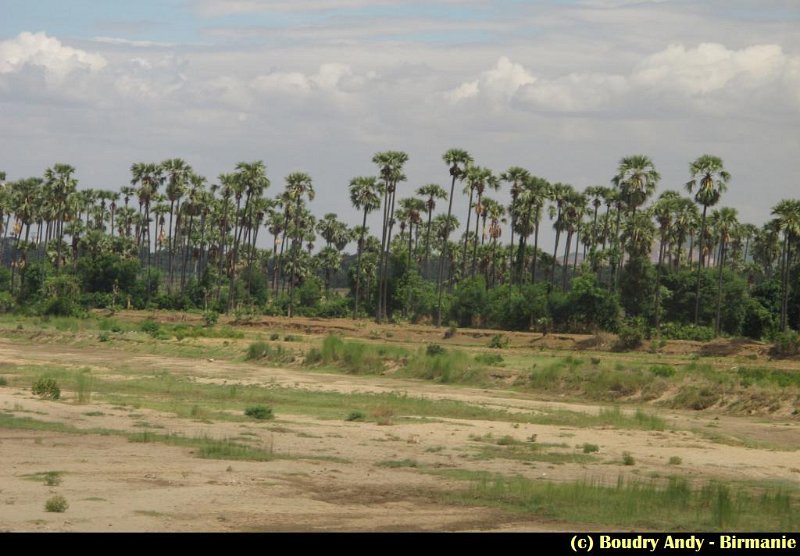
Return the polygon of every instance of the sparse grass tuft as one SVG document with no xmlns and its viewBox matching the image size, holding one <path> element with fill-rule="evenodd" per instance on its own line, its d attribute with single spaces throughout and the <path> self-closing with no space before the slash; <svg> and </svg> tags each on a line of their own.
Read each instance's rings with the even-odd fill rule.
<svg viewBox="0 0 800 556">
<path fill-rule="evenodd" d="M 409 458 L 401 460 L 392 460 L 382 461 L 375 464 L 375 465 L 380 467 L 395 468 L 409 467 L 414 468 L 418 467 L 418 462 L 414 459 L 407 459 Z"/>
<path fill-rule="evenodd" d="M 594 453 L 599 451 L 599 447 L 597 444 L 585 443 L 582 445 L 582 449 L 583 453 L 587 454 Z"/>
<path fill-rule="evenodd" d="M 631 466 L 635 465 L 635 460 L 631 453 L 626 451 L 622 453 L 622 460 L 624 465 L 627 466 Z"/>
<path fill-rule="evenodd" d="M 682 458 L 678 456 L 671 456 L 668 463 L 671 465 L 678 465 L 682 464 Z"/>
<path fill-rule="evenodd" d="M 345 419 L 345 421 L 362 421 L 365 419 L 365 415 L 362 411 L 358 410 L 354 410 L 349 413 Z"/>
</svg>

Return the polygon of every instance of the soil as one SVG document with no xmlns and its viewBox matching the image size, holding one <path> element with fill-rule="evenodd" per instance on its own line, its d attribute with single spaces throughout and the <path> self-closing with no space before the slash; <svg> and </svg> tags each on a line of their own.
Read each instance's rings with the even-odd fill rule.
<svg viewBox="0 0 800 556">
<path fill-rule="evenodd" d="M 283 414 L 268 422 L 215 422 L 181 418 L 172 413 L 113 406 L 97 399 L 82 405 L 67 391 L 61 401 L 46 401 L 32 395 L 28 389 L 0 385 L 0 410 L 21 417 L 60 422 L 84 429 L 142 432 L 143 423 L 155 433 L 232 439 L 273 452 L 275 459 L 263 462 L 199 459 L 190 448 L 155 442 L 137 443 L 117 434 L 80 434 L 0 428 L 0 531 L 543 531 L 584 529 L 588 527 L 492 508 L 455 505 L 445 501 L 446 492 L 468 488 L 468 483 L 435 472 L 448 470 L 485 471 L 548 481 L 590 480 L 615 484 L 620 476 L 643 479 L 680 473 L 691 480 L 765 480 L 798 485 L 800 465 L 795 449 L 800 448 L 800 423 L 794 418 L 732 416 L 715 412 L 657 410 L 667 424 L 665 431 L 652 431 L 554 426 L 477 420 L 388 418 L 382 424 Z M 510 411 L 533 412 L 557 408 L 596 414 L 603 405 L 542 399 L 512 390 L 468 388 L 393 377 L 330 374 L 236 362 L 124 353 L 102 345 L 83 347 L 49 344 L 37 347 L 0 338 L 0 365 L 51 364 L 90 368 L 96 373 L 112 376 L 120 361 L 146 375 L 165 369 L 207 382 L 276 385 L 313 391 L 356 392 L 404 392 L 410 396 L 456 400 Z M 477 439 L 488 435 L 554 446 L 555 452 L 576 453 L 585 442 L 599 446 L 593 462 L 560 464 L 478 456 L 489 443 Z M 247 325 L 322 334 L 334 330 L 349 336 L 374 337 L 375 325 L 342 321 L 260 319 Z M 428 326 L 381 326 L 381 340 L 420 343 L 434 341 L 441 334 Z M 514 347 L 543 341 L 549 349 L 571 349 L 593 337 L 506 333 Z M 459 345 L 485 346 L 494 331 L 460 333 Z M 45 501 L 58 493 L 70 502 L 65 513 L 44 512 Z M 684 353 L 712 347 L 670 342 L 665 353 Z M 32 474 L 60 471 L 60 485 L 48 486 Z M 752 439 L 745 445 L 711 442 L 707 435 Z M 738 354 L 764 356 L 762 346 L 750 344 L 735 348 Z M 624 451 L 635 457 L 635 466 L 621 465 Z M 608 530 L 607 524 L 592 524 L 591 529 Z M 407 466 L 391 467 L 385 463 L 405 461 Z M 670 466 L 669 459 L 678 457 L 682 463 Z"/>
</svg>

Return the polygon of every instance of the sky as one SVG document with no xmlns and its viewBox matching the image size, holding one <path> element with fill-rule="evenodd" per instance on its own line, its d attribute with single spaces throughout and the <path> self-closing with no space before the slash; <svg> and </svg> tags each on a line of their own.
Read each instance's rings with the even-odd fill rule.
<svg viewBox="0 0 800 556">
<path fill-rule="evenodd" d="M 277 195 L 290 171 L 309 172 L 318 196 L 311 206 L 316 215 L 333 212 L 352 225 L 361 221 L 349 204 L 347 185 L 353 177 L 378 173 L 370 158 L 378 151 L 401 150 L 410 154 L 400 198 L 427 182 L 450 186 L 442 154 L 452 147 L 467 149 L 477 163 L 499 173 L 516 164 L 545 179 L 575 186 L 608 185 L 622 156 L 649 155 L 662 177 L 658 191 L 681 189 L 689 177 L 689 163 L 704 153 L 721 157 L 732 178 L 719 206 L 737 207 L 741 221 L 764 224 L 778 200 L 800 195 L 800 0 L 305 0 L 140 0 L 133 2 L 87 0 L 0 0 L 0 167 L 11 180 L 38 175 L 58 161 L 75 165 L 81 188 L 118 189 L 130 181 L 130 164 L 181 157 L 212 183 L 240 161 L 264 160 L 272 185 L 267 194 Z M 468 202 L 459 195 L 453 209 L 462 216 Z M 508 200 L 507 186 L 494 198 Z"/>
</svg>

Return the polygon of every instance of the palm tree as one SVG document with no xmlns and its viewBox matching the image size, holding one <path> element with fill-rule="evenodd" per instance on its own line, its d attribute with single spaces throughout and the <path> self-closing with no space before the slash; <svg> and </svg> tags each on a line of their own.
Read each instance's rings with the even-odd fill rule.
<svg viewBox="0 0 800 556">
<path fill-rule="evenodd" d="M 516 211 L 514 207 L 516 207 L 518 198 L 523 189 L 528 182 L 531 176 L 527 169 L 517 166 L 512 166 L 504 172 L 500 174 L 500 179 L 511 184 L 510 192 L 511 196 L 511 202 L 509 212 L 511 219 L 510 251 L 509 270 L 513 269 L 513 257 L 514 235 L 516 228 Z"/>
<path fill-rule="evenodd" d="M 420 187 L 416 191 L 417 195 L 424 197 L 427 211 L 427 218 L 426 233 L 424 251 L 423 268 L 426 269 L 429 256 L 432 213 L 436 206 L 436 200 L 440 200 L 447 199 L 447 192 L 440 186 L 436 184 L 430 183 Z"/>
<path fill-rule="evenodd" d="M 356 282 L 354 304 L 353 319 L 357 319 L 360 295 L 362 254 L 364 250 L 364 237 L 366 230 L 366 221 L 368 213 L 378 209 L 380 206 L 380 198 L 378 194 L 378 186 L 376 177 L 358 177 L 352 179 L 349 186 L 351 203 L 358 210 L 363 210 L 363 221 L 359 231 L 357 251 Z"/>
<path fill-rule="evenodd" d="M 442 284 L 444 266 L 448 257 L 450 226 L 452 223 L 452 205 L 456 180 L 461 180 L 465 177 L 466 168 L 474 161 L 468 152 L 462 149 L 450 149 L 443 154 L 443 161 L 448 165 L 451 178 L 451 188 L 449 196 L 449 204 L 447 216 L 444 221 L 443 236 L 444 234 L 437 283 L 438 295 L 437 308 L 437 326 L 441 326 Z"/>
<path fill-rule="evenodd" d="M 61 265 L 61 250 L 64 233 L 64 223 L 67 217 L 67 200 L 68 196 L 75 192 L 77 187 L 77 180 L 73 176 L 75 170 L 72 166 L 65 164 L 55 164 L 52 168 L 48 168 L 45 172 L 44 177 L 46 186 L 49 188 L 51 197 L 50 200 L 56 210 L 58 237 L 56 265 L 57 272 Z"/>
<path fill-rule="evenodd" d="M 556 231 L 555 245 L 553 255 L 553 260 L 550 273 L 550 283 L 554 286 L 555 274 L 555 270 L 559 243 L 561 234 L 565 229 L 565 223 L 562 217 L 562 210 L 570 194 L 574 192 L 571 185 L 560 183 L 556 183 L 551 186 L 550 193 L 550 198 L 555 204 L 555 209 L 551 211 L 551 218 L 556 217 L 553 226 Z"/>
<path fill-rule="evenodd" d="M 478 220 L 484 209 L 482 204 L 484 191 L 487 186 L 496 192 L 499 188 L 500 184 L 498 178 L 492 174 L 491 170 L 481 167 L 476 185 L 477 201 L 475 206 L 476 218 L 476 231 L 473 249 L 472 264 L 472 274 L 474 277 L 476 266 L 478 240 L 477 242 L 478 230 Z"/>
<path fill-rule="evenodd" d="M 291 258 L 292 266 L 289 285 L 289 295 L 288 316 L 292 318 L 293 310 L 293 290 L 297 276 L 298 264 L 298 260 L 302 230 L 300 226 L 301 210 L 303 198 L 307 197 L 309 201 L 313 201 L 315 194 L 311 178 L 307 173 L 301 172 L 294 172 L 285 177 L 286 185 L 286 191 L 289 201 L 293 201 L 295 210 L 294 215 L 294 237 L 291 248 L 292 257 Z"/>
<path fill-rule="evenodd" d="M 637 208 L 642 205 L 654 193 L 660 177 L 649 157 L 642 155 L 633 155 L 622 159 L 619 164 L 616 179 L 629 211 L 634 214 Z"/>
<path fill-rule="evenodd" d="M 166 180 L 166 186 L 165 191 L 167 198 L 170 202 L 169 217 L 168 242 L 168 272 L 167 291 L 171 293 L 173 281 L 173 264 L 175 247 L 173 233 L 173 215 L 180 212 L 180 202 L 192 172 L 191 167 L 183 160 L 179 158 L 162 161 L 161 166 L 165 174 Z"/>
<path fill-rule="evenodd" d="M 781 268 L 782 272 L 781 279 L 781 304 L 780 327 L 782 332 L 786 331 L 788 319 L 788 306 L 791 251 L 792 244 L 800 237 L 800 200 L 781 200 L 772 210 L 772 214 L 776 216 L 775 223 L 776 228 L 783 232 L 784 237 L 781 258 Z"/>
<path fill-rule="evenodd" d="M 660 330 L 660 281 L 664 256 L 667 251 L 674 218 L 675 218 L 680 197 L 678 193 L 674 191 L 665 191 L 660 196 L 652 208 L 652 212 L 658 225 L 659 243 L 659 247 L 655 289 L 655 299 L 654 303 L 655 327 L 657 334 Z"/>
<path fill-rule="evenodd" d="M 686 183 L 686 188 L 689 193 L 695 192 L 695 201 L 703 207 L 700 237 L 702 246 L 702 241 L 705 235 L 706 215 L 708 207 L 713 206 L 718 202 L 722 194 L 726 189 L 731 176 L 724 168 L 722 161 L 719 157 L 705 154 L 695 160 L 690 166 L 691 179 Z M 699 256 L 696 291 L 694 324 L 698 325 L 699 311 L 699 296 L 701 273 L 705 260 L 705 254 L 701 246 Z"/>
<path fill-rule="evenodd" d="M 721 328 L 722 279 L 726 253 L 726 248 L 735 228 L 738 224 L 737 217 L 737 213 L 735 209 L 725 207 L 719 210 L 713 212 L 710 218 L 711 225 L 719 239 L 718 274 L 718 287 L 715 326 L 715 335 L 719 336 Z"/>
</svg>

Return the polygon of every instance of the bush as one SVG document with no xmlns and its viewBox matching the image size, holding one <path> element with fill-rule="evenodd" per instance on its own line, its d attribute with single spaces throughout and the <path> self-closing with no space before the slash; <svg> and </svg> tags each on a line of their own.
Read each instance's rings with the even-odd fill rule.
<svg viewBox="0 0 800 556">
<path fill-rule="evenodd" d="M 676 322 L 669 322 L 661 325 L 660 333 L 662 338 L 674 340 L 701 341 L 711 341 L 714 337 L 714 332 L 713 328 L 705 326 L 696 326 L 693 324 L 687 324 Z"/>
<path fill-rule="evenodd" d="M 488 345 L 489 348 L 498 349 L 502 349 L 507 347 L 509 343 L 508 338 L 504 335 L 498 334 L 493 336 Z"/>
<path fill-rule="evenodd" d="M 631 453 L 626 451 L 625 450 L 622 455 L 623 464 L 627 466 L 631 466 L 635 465 L 635 460 Z"/>
<path fill-rule="evenodd" d="M 614 345 L 614 349 L 618 351 L 627 351 L 635 349 L 641 346 L 645 335 L 642 324 L 638 322 L 635 322 L 629 325 L 625 325 L 620 328 L 618 334 L 618 338 Z"/>
<path fill-rule="evenodd" d="M 105 331 L 101 331 L 99 335 L 98 336 L 98 340 L 101 342 L 108 342 L 110 338 L 109 333 Z"/>
<path fill-rule="evenodd" d="M 211 327 L 215 325 L 218 321 L 220 314 L 214 310 L 205 312 L 203 316 L 206 327 Z"/>
<path fill-rule="evenodd" d="M 246 353 L 245 360 L 261 360 L 265 359 L 277 363 L 289 362 L 293 360 L 293 356 L 281 346 L 278 346 L 274 348 L 266 342 L 258 341 L 250 344 Z"/>
<path fill-rule="evenodd" d="M 658 377 L 665 378 L 669 378 L 675 375 L 676 370 L 672 367 L 665 365 L 654 365 L 649 369 L 652 374 Z"/>
<path fill-rule="evenodd" d="M 276 341 L 280 339 L 280 334 L 276 333 L 272 333 L 270 336 L 270 340 L 272 341 Z"/>
<path fill-rule="evenodd" d="M 354 410 L 349 413 L 345 419 L 345 421 L 361 421 L 365 419 L 365 415 L 362 411 L 358 410 Z"/>
<path fill-rule="evenodd" d="M 41 377 L 34 382 L 32 386 L 32 393 L 43 398 L 56 400 L 60 398 L 60 389 L 56 381 L 51 378 Z"/>
<path fill-rule="evenodd" d="M 760 302 L 754 299 L 749 299 L 747 305 L 742 326 L 742 334 L 749 338 L 760 340 L 768 334 L 774 326 L 774 321 L 773 316 L 768 309 L 763 306 Z"/>
<path fill-rule="evenodd" d="M 583 453 L 587 454 L 597 452 L 599 451 L 599 447 L 597 444 L 585 443 L 584 443 L 582 447 Z"/>
<path fill-rule="evenodd" d="M 263 405 L 257 405 L 245 408 L 244 414 L 249 417 L 260 420 L 267 420 L 275 418 L 271 407 Z"/>
<path fill-rule="evenodd" d="M 428 344 L 426 348 L 426 355 L 433 356 L 441 354 L 445 352 L 444 348 L 438 344 Z"/>
<path fill-rule="evenodd" d="M 8 385 L 8 381 L 7 380 L 4 376 L 0 376 L 0 386 L 6 386 Z"/>
<path fill-rule="evenodd" d="M 45 504 L 45 510 L 48 512 L 63 513 L 68 509 L 69 505 L 66 499 L 62 496 L 56 495 L 47 500 Z"/>
<path fill-rule="evenodd" d="M 771 351 L 774 356 L 784 357 L 798 355 L 800 352 L 800 336 L 798 333 L 791 331 L 777 334 Z"/>
<path fill-rule="evenodd" d="M 147 319 L 141 323 L 140 328 L 141 331 L 150 335 L 151 337 L 156 338 L 158 337 L 160 331 L 160 327 L 159 323 L 152 319 Z"/>
<path fill-rule="evenodd" d="M 482 353 L 475 356 L 475 361 L 482 364 L 493 366 L 499 366 L 503 363 L 504 359 L 500 354 L 496 353 Z"/>
</svg>

